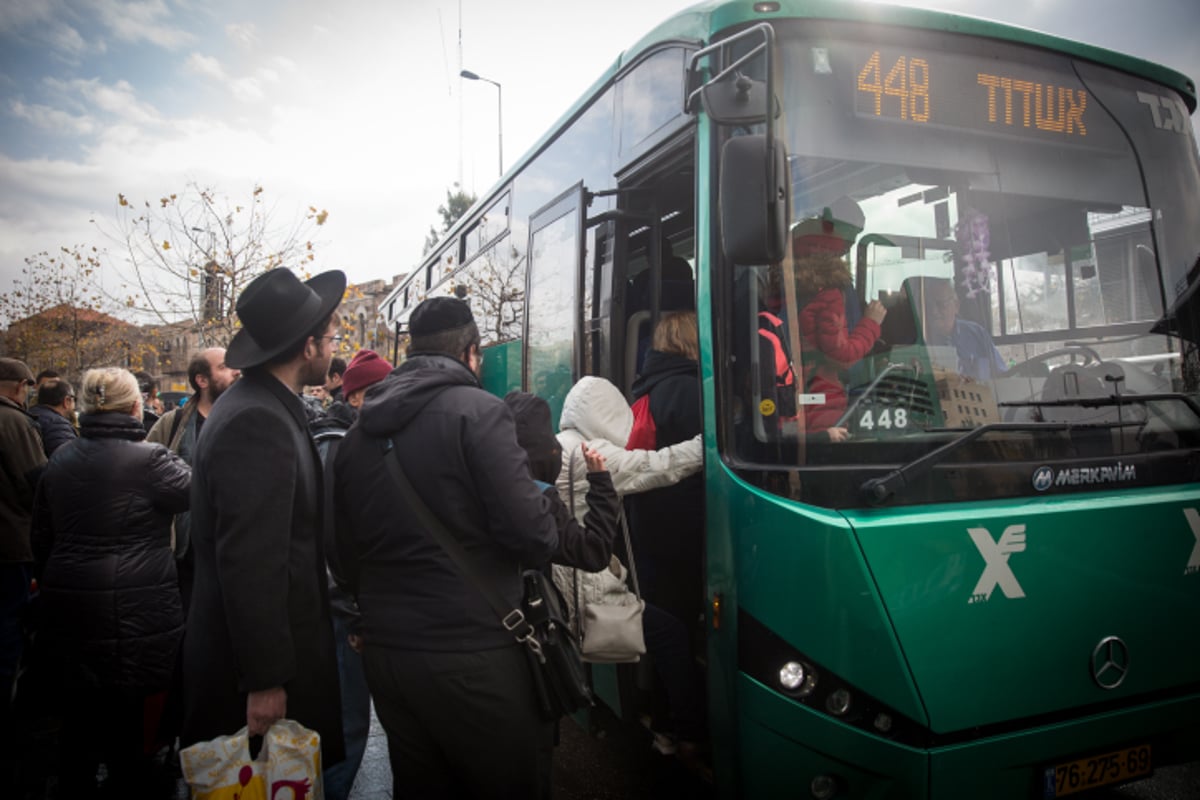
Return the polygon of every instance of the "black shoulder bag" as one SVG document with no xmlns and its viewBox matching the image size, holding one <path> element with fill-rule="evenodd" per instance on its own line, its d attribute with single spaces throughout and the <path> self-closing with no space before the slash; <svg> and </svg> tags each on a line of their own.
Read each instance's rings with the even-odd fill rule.
<svg viewBox="0 0 1200 800">
<path fill-rule="evenodd" d="M 587 673 L 576 641 L 566 624 L 562 600 L 552 582 L 539 570 L 523 570 L 524 595 L 520 607 L 510 608 L 505 600 L 482 579 L 471 558 L 451 531 L 437 518 L 415 491 L 402 469 L 395 441 L 382 439 L 385 462 L 413 514 L 453 561 L 465 578 L 479 590 L 498 617 L 502 626 L 524 647 L 530 663 L 541 715 L 547 722 L 595 704 Z"/>
</svg>

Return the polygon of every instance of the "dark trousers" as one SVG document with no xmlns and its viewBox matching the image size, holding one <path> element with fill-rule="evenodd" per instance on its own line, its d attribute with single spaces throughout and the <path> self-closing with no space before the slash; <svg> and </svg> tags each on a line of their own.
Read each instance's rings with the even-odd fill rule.
<svg viewBox="0 0 1200 800">
<path fill-rule="evenodd" d="M 553 725 L 542 721 L 536 709 L 534 689 L 526 654 L 519 646 L 469 653 L 411 651 L 374 647 L 368 641 L 363 654 L 367 679 L 378 717 L 387 735 L 395 798 L 533 798 L 549 796 L 550 761 L 553 749 Z"/>
<path fill-rule="evenodd" d="M 364 670 L 362 656 L 351 648 L 348 642 L 349 625 L 345 618 L 335 610 L 333 614 L 333 622 L 338 664 L 342 707 L 342 717 L 346 756 L 344 760 L 326 769 L 323 776 L 326 800 L 344 800 L 349 796 L 365 752 L 370 726 L 370 695 Z"/>
<path fill-rule="evenodd" d="M 683 621 L 652 603 L 647 602 L 643 616 L 643 634 L 648 653 L 653 659 L 655 670 L 666 692 L 674 733 L 679 740 L 700 743 L 707 739 L 706 700 L 702 673 L 692 655 L 688 628 Z"/>
<path fill-rule="evenodd" d="M 2 563 L 0 567 L 0 720 L 7 724 L 11 693 L 21 660 L 24 641 L 22 626 L 22 616 L 29 599 L 30 578 L 28 565 L 23 563 Z"/>
<path fill-rule="evenodd" d="M 152 759 L 144 753 L 144 731 L 146 692 L 128 689 L 97 688 L 68 690 L 65 699 L 60 737 L 59 796 L 66 798 L 87 798 L 99 796 L 96 778 L 99 764 L 103 762 L 107 768 L 106 797 L 164 797 L 162 779 L 154 773 Z"/>
</svg>

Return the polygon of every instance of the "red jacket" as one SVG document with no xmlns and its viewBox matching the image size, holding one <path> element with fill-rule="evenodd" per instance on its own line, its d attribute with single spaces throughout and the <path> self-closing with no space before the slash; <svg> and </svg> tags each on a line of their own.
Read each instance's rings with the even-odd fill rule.
<svg viewBox="0 0 1200 800">
<path fill-rule="evenodd" d="M 851 332 L 847 330 L 843 292 L 837 288 L 826 288 L 816 295 L 799 311 L 802 349 L 801 361 L 806 393 L 826 395 L 824 404 L 806 406 L 805 422 L 808 432 L 830 428 L 847 408 L 847 397 L 839 372 L 856 362 L 869 353 L 880 334 L 879 324 L 864 316 Z"/>
</svg>

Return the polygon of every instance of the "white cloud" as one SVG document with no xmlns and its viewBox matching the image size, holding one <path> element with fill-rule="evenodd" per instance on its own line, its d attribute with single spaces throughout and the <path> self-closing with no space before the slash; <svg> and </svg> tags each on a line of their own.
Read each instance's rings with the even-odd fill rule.
<svg viewBox="0 0 1200 800">
<path fill-rule="evenodd" d="M 91 134 L 95 129 L 94 121 L 86 115 L 74 115 L 62 110 L 39 104 L 26 104 L 20 101 L 13 101 L 10 107 L 13 114 L 43 130 L 67 136 L 82 136 Z"/>
<path fill-rule="evenodd" d="M 79 21 L 72 9 L 60 0 L 23 0 L 19 2 L 0 2 L 0 32 L 13 34 L 33 42 L 46 45 L 55 59 L 75 65 L 88 53 L 105 51 L 102 43 L 89 44 L 78 28 Z"/>
<path fill-rule="evenodd" d="M 52 23 L 45 35 L 48 43 L 58 55 L 73 63 L 92 50 L 103 52 L 103 44 L 98 44 L 94 47 L 90 47 L 81 34 L 72 26 L 57 21 Z"/>
<path fill-rule="evenodd" d="M 220 81 L 226 80 L 227 76 L 219 60 L 213 57 L 193 52 L 186 61 L 186 68 L 193 73 Z"/>
<path fill-rule="evenodd" d="M 253 103 L 261 101 L 264 97 L 264 92 L 260 80 L 252 77 L 245 77 L 233 81 L 231 85 L 231 89 L 235 98 L 242 103 Z"/>
<path fill-rule="evenodd" d="M 225 26 L 226 37 L 230 40 L 242 47 L 248 49 L 257 45 L 259 41 L 256 28 L 253 23 L 230 23 Z"/>
<path fill-rule="evenodd" d="M 156 125 L 161 121 L 159 113 L 151 106 L 139 101 L 131 84 L 123 79 L 109 86 L 98 79 L 83 80 L 79 79 L 70 82 L 71 87 L 95 107 L 117 117 L 120 124 Z"/>
<path fill-rule="evenodd" d="M 170 11 L 162 0 L 143 0 L 139 2 L 122 2 L 118 0 L 97 0 L 95 7 L 103 24 L 120 41 L 131 43 L 145 41 L 167 49 L 176 49 L 193 41 L 195 37 L 187 31 L 172 24 Z"/>
</svg>

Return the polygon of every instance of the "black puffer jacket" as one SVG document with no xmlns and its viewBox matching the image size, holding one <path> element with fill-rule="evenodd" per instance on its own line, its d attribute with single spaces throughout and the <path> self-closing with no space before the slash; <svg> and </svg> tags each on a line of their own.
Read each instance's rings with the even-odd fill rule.
<svg viewBox="0 0 1200 800">
<path fill-rule="evenodd" d="M 43 473 L 35 498 L 33 544 L 41 571 L 42 635 L 58 659 L 69 668 L 68 679 L 92 687 L 165 688 L 169 681 L 183 629 L 183 614 L 170 541 L 170 525 L 173 515 L 188 508 L 191 468 L 163 446 L 141 442 L 146 433 L 141 421 L 127 414 L 107 412 L 81 416 L 82 438 L 72 446 L 57 451 Z"/>
<path fill-rule="evenodd" d="M 74 428 L 68 420 L 52 408 L 40 405 L 30 408 L 28 413 L 37 420 L 37 424 L 42 438 L 44 452 L 48 458 L 60 447 L 73 441 L 78 437 Z"/>
</svg>

